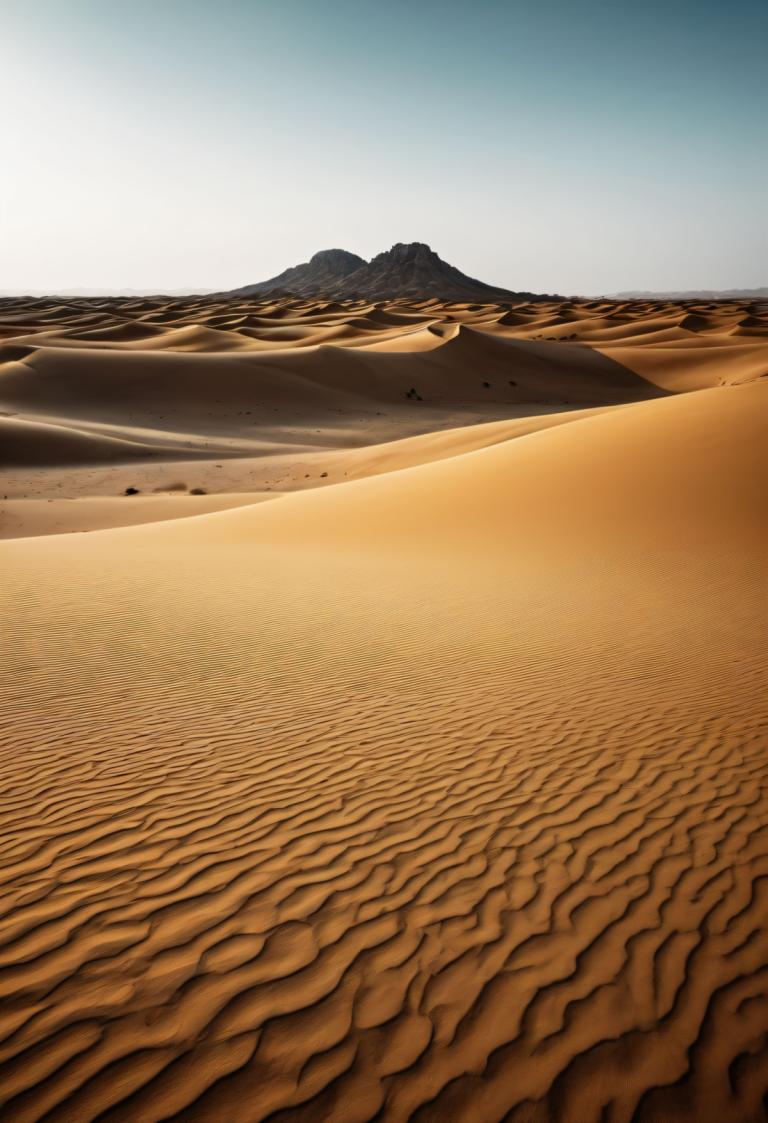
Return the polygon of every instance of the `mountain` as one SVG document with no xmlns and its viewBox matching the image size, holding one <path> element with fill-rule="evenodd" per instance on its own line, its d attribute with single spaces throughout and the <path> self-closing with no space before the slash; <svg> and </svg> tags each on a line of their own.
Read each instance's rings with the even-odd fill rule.
<svg viewBox="0 0 768 1123">
<path fill-rule="evenodd" d="M 528 292 L 514 292 L 490 285 L 470 277 L 444 261 L 427 244 L 415 242 L 407 244 L 399 243 L 368 262 L 354 254 L 338 249 L 322 251 L 314 255 L 308 263 L 291 268 L 269 280 L 232 290 L 228 295 L 245 296 L 277 290 L 305 297 L 328 297 L 341 300 L 359 298 L 370 300 L 405 298 L 421 300 L 432 298 L 461 302 L 485 302 L 536 299 L 536 294 Z"/>
<path fill-rule="evenodd" d="M 279 291 L 290 292 L 299 296 L 312 296 L 328 293 L 347 276 L 366 266 L 365 260 L 357 255 L 337 248 L 320 251 L 314 254 L 310 261 L 287 269 L 278 275 L 265 281 L 247 285 L 231 291 L 230 295 L 248 296 L 271 291 Z"/>
<path fill-rule="evenodd" d="M 610 299 L 627 299 L 674 300 L 689 299 L 704 300 L 735 299 L 739 300 L 750 299 L 768 299 L 768 287 L 716 290 L 651 291 L 647 290 L 631 290 L 611 294 Z"/>
<path fill-rule="evenodd" d="M 455 267 L 445 262 L 426 244 L 417 242 L 408 244 L 398 243 L 388 251 L 379 254 L 368 263 L 344 279 L 343 287 L 346 294 L 372 300 L 380 300 L 396 297 L 420 299 L 433 297 L 445 300 L 476 302 L 511 299 L 520 295 L 485 283 L 468 276 Z"/>
</svg>

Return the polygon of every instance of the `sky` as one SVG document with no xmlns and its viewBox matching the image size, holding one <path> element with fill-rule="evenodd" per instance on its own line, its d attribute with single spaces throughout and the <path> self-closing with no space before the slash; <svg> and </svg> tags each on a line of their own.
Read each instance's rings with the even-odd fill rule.
<svg viewBox="0 0 768 1123">
<path fill-rule="evenodd" d="M 768 285 L 768 5 L 762 0 L 646 0 L 643 4 L 614 0 L 129 0 L 0 0 L 0 103 L 3 107 L 0 173 L 0 291 L 225 289 L 265 279 L 327 247 L 342 247 L 368 258 L 398 242 L 423 241 L 471 276 L 513 289 L 576 294 Z"/>
</svg>

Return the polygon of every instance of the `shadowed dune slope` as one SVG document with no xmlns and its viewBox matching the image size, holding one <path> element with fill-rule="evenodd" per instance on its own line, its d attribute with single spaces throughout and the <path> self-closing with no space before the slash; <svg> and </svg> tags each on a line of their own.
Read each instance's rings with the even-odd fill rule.
<svg viewBox="0 0 768 1123">
<path fill-rule="evenodd" d="M 71 413 L 108 420 L 111 412 L 121 421 L 155 410 L 174 412 L 176 419 L 197 416 L 198 421 L 244 408 L 291 407 L 294 415 L 322 413 L 338 405 L 360 403 L 403 403 L 412 388 L 431 402 L 516 402 L 606 404 L 659 395 L 655 386 L 617 362 L 589 349 L 495 338 L 467 328 L 429 352 L 387 353 L 329 346 L 237 356 L 152 353 L 137 355 L 121 351 L 42 348 L 0 369 L 0 401 L 9 406 L 38 413 Z"/>
<path fill-rule="evenodd" d="M 761 381 L 603 409 L 478 449 L 444 433 L 445 458 L 410 468 L 402 448 L 385 474 L 259 505 L 151 526 L 0 543 L 7 694 L 0 721 L 5 796 L 0 813 L 0 1096 L 4 1118 L 27 1121 L 364 1123 L 375 1120 L 468 1123 L 754 1123 L 768 1091 L 768 901 L 765 485 L 768 481 L 768 384 Z"/>
<path fill-rule="evenodd" d="M 151 446 L 110 436 L 95 434 L 69 427 L 18 418 L 0 416 L 0 462 L 3 466 L 23 464 L 49 465 L 72 462 L 77 463 L 86 463 L 92 460 L 100 461 L 123 460 L 150 452 Z"/>
</svg>

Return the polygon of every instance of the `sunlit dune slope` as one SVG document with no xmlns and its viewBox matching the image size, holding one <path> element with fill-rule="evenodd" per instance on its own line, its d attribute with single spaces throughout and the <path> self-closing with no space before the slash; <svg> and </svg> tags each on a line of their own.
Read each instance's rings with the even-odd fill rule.
<svg viewBox="0 0 768 1123">
<path fill-rule="evenodd" d="M 0 543 L 7 694 L 0 725 L 6 791 L 0 814 L 3 902 L 0 930 L 0 1099 L 8 1119 L 309 1123 L 314 1120 L 542 1123 L 749 1123 L 760 1118 L 768 1085 L 766 701 L 766 527 L 768 383 L 758 381 L 573 414 L 553 423 L 500 422 L 482 447 L 476 429 L 434 435 L 436 459 L 413 465 L 414 446 L 378 450 L 385 473 L 236 510 L 141 527 Z"/>
</svg>

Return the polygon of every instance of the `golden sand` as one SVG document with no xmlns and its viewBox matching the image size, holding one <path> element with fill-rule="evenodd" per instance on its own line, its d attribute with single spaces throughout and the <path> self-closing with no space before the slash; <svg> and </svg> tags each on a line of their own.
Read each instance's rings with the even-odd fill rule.
<svg viewBox="0 0 768 1123">
<path fill-rule="evenodd" d="M 766 315 L 759 305 L 579 302 L 529 306 L 327 305 L 290 301 L 7 301 L 0 308 L 0 398 L 4 703 L 0 720 L 4 792 L 0 807 L 0 1115 L 14 1123 L 189 1120 L 203 1123 L 421 1121 L 440 1123 L 750 1123 L 762 1118 L 768 1085 L 768 696 L 766 688 L 768 417 Z"/>
</svg>

